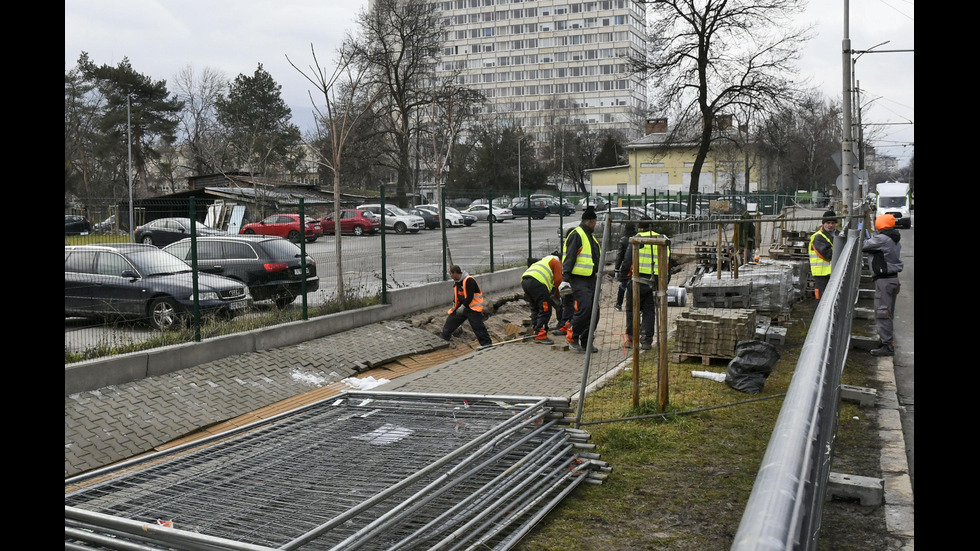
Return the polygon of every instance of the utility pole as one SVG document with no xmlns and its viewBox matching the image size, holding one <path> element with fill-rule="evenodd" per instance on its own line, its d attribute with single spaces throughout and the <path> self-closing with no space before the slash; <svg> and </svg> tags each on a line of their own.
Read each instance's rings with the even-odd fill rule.
<svg viewBox="0 0 980 551">
<path fill-rule="evenodd" d="M 853 200 L 853 166 L 852 162 L 853 154 L 851 117 L 852 79 L 852 54 L 849 36 L 849 0 L 844 0 L 844 13 L 842 50 L 843 92 L 842 96 L 843 128 L 841 164 L 841 187 L 843 203 L 843 215 L 849 218 L 852 210 Z M 848 219 L 847 228 L 853 228 L 857 226 L 853 220 Z"/>
</svg>

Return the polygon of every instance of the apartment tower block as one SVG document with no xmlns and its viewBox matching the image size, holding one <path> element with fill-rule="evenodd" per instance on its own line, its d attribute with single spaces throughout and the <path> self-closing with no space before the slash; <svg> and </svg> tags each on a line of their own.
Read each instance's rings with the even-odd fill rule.
<svg viewBox="0 0 980 551">
<path fill-rule="evenodd" d="M 629 73 L 628 57 L 643 55 L 645 50 L 646 13 L 644 4 L 631 0 L 570 1 L 566 0 L 449 0 L 434 3 L 445 32 L 445 41 L 437 71 L 459 71 L 458 84 L 479 90 L 487 97 L 488 104 L 481 114 L 503 123 L 519 124 L 539 143 L 548 143 L 555 128 L 585 123 L 592 130 L 620 130 L 628 137 L 642 135 L 642 125 L 633 114 L 646 108 L 647 92 L 644 79 Z"/>
</svg>

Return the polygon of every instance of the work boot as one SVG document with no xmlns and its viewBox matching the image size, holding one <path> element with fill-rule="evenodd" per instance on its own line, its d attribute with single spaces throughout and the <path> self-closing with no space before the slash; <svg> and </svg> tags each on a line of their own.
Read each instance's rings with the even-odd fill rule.
<svg viewBox="0 0 980 551">
<path fill-rule="evenodd" d="M 641 342 L 640 345 L 640 350 L 648 350 L 652 349 L 652 344 L 650 343 L 645 343 Z"/>
<path fill-rule="evenodd" d="M 613 307 L 618 311 L 622 311 L 622 306 L 621 304 L 617 304 Z"/>
<path fill-rule="evenodd" d="M 894 356 L 894 350 L 891 346 L 883 345 L 878 348 L 870 350 L 870 355 L 878 357 L 887 356 Z"/>
<path fill-rule="evenodd" d="M 534 342 L 542 344 L 554 344 L 554 341 L 548 337 L 546 329 L 543 326 L 537 333 L 534 338 Z"/>
<path fill-rule="evenodd" d="M 583 352 L 585 351 L 583 347 L 576 341 L 570 341 L 569 340 L 568 345 L 570 349 L 579 352 Z"/>
</svg>

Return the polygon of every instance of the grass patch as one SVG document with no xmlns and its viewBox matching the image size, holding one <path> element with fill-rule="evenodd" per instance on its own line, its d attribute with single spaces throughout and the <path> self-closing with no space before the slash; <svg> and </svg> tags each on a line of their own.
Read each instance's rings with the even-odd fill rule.
<svg viewBox="0 0 980 551">
<path fill-rule="evenodd" d="M 778 347 L 781 357 L 760 394 L 750 395 L 733 390 L 723 383 L 690 378 L 690 371 L 702 368 L 696 364 L 671 365 L 669 414 L 664 417 L 583 426 L 612 472 L 601 486 L 582 485 L 517 546 L 520 551 L 596 550 L 611 551 L 657 550 L 722 550 L 731 546 L 791 379 L 813 311 L 813 304 L 805 301 L 796 308 L 797 321 L 789 327 L 786 344 Z M 824 505 L 820 546 L 826 549 L 885 550 L 890 548 L 882 507 L 834 500 Z M 880 477 L 880 445 L 873 408 L 866 410 L 845 402 L 841 410 L 832 471 Z M 851 351 L 844 372 L 845 383 L 874 388 L 872 357 L 862 351 Z M 612 408 L 615 401 L 622 403 L 622 388 L 632 384 L 627 373 L 589 397 L 589 406 Z M 628 414 L 658 413 L 657 400 L 647 399 Z M 653 366 L 643 364 L 640 379 L 652 381 Z M 856 326 L 855 335 L 864 329 Z"/>
</svg>

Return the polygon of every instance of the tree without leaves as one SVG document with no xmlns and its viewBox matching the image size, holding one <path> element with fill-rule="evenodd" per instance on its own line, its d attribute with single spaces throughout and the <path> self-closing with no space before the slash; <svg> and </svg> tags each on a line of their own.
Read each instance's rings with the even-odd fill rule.
<svg viewBox="0 0 980 551">
<path fill-rule="evenodd" d="M 366 75 L 365 64 L 359 64 L 353 54 L 354 50 L 348 40 L 340 49 L 335 67 L 330 73 L 319 63 L 315 50 L 311 44 L 313 63 L 306 71 L 300 69 L 289 60 L 290 64 L 311 83 L 322 97 L 323 107 L 319 106 L 311 93 L 311 99 L 316 115 L 316 125 L 313 151 L 318 155 L 317 163 L 332 173 L 334 202 L 333 216 L 335 236 L 335 253 L 337 276 L 337 295 L 342 305 L 347 301 L 343 275 L 341 231 L 340 227 L 341 187 L 341 170 L 344 152 L 347 144 L 363 115 L 371 109 L 379 94 L 378 90 L 370 94 L 365 102 L 358 101 Z M 318 148 L 314 144 L 322 144 L 328 147 Z"/>
<path fill-rule="evenodd" d="M 676 111 L 677 119 L 671 139 L 685 139 L 684 132 L 692 132 L 699 147 L 691 172 L 690 194 L 697 194 L 701 170 L 711 148 L 717 117 L 741 106 L 752 111 L 767 111 L 793 96 L 793 83 L 788 77 L 794 74 L 799 46 L 808 39 L 808 29 L 796 29 L 789 18 L 805 9 L 805 0 L 646 0 L 652 14 L 647 58 L 630 60 L 633 68 L 658 84 L 657 106 L 664 112 Z M 687 206 L 693 212 L 694 204 L 692 200 Z"/>
<path fill-rule="evenodd" d="M 825 100 L 819 92 L 811 91 L 795 103 L 766 113 L 757 128 L 753 140 L 760 152 L 768 161 L 765 168 L 770 172 L 766 180 L 779 183 L 781 188 L 788 191 L 803 190 L 815 190 L 828 191 L 828 187 L 835 181 L 839 171 L 832 160 L 832 154 L 839 153 L 842 134 L 840 104 Z"/>
<path fill-rule="evenodd" d="M 184 104 L 180 124 L 182 142 L 190 153 L 190 165 L 186 167 L 190 173 L 200 175 L 220 172 L 229 165 L 229 144 L 217 120 L 217 102 L 227 93 L 228 85 L 227 79 L 221 71 L 207 67 L 198 76 L 189 64 L 182 68 L 174 78 L 178 97 Z"/>
<path fill-rule="evenodd" d="M 411 184 L 411 166 L 410 155 L 413 139 L 413 123 L 417 118 L 417 112 L 426 108 L 432 101 L 431 89 L 435 65 L 442 43 L 442 29 L 428 0 L 376 0 L 357 17 L 361 35 L 351 43 L 357 47 L 356 54 L 371 67 L 373 82 L 384 90 L 378 107 L 392 140 L 397 170 L 396 203 L 404 207 Z"/>
<path fill-rule="evenodd" d="M 458 135 L 465 123 L 473 119 L 472 114 L 474 107 L 486 102 L 483 94 L 475 90 L 454 85 L 455 75 L 444 79 L 441 86 L 434 92 L 433 99 L 428 112 L 429 116 L 418 131 L 425 134 L 424 142 L 426 146 L 420 146 L 420 155 L 434 179 L 436 186 L 436 204 L 442 205 L 442 180 L 451 163 L 451 157 L 456 145 Z"/>
</svg>

